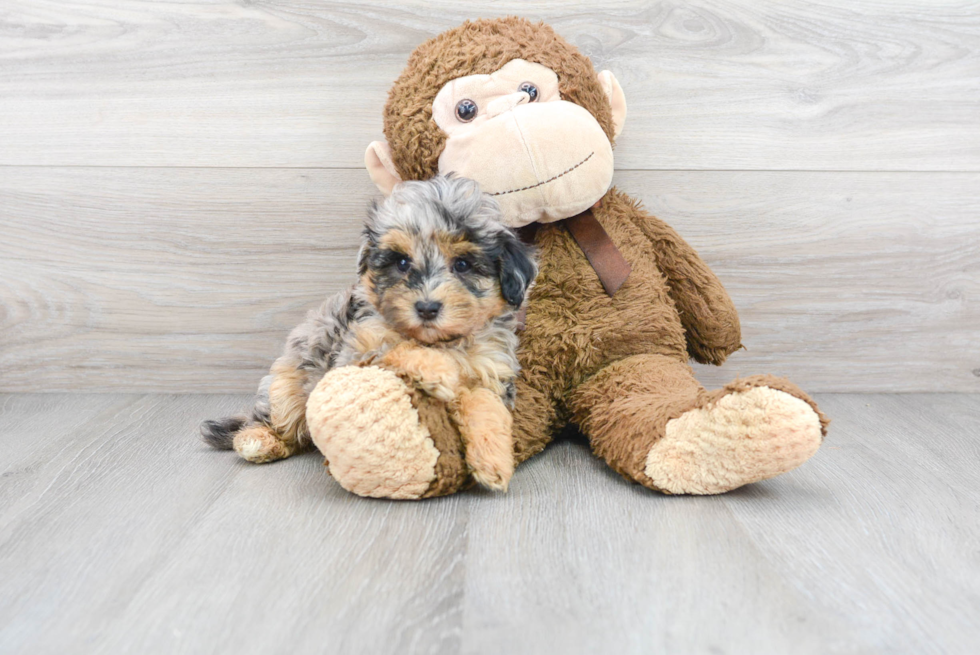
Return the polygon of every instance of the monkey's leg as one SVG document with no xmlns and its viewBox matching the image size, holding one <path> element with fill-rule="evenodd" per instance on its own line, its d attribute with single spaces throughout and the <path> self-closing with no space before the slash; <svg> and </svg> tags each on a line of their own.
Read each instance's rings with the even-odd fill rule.
<svg viewBox="0 0 980 655">
<path fill-rule="evenodd" d="M 514 470 L 514 455 L 511 415 L 498 395 L 486 388 L 468 389 L 460 389 L 454 408 L 454 414 L 465 446 L 465 460 L 477 482 L 486 487 L 498 491 L 506 491 Z"/>
<path fill-rule="evenodd" d="M 715 392 L 705 392 L 686 363 L 658 355 L 638 355 L 611 364 L 575 389 L 570 402 L 578 424 L 590 439 L 595 452 L 623 476 L 656 490 L 673 494 L 718 494 L 795 469 L 817 451 L 827 422 L 812 401 L 789 381 L 763 375 L 739 380 Z"/>
<path fill-rule="evenodd" d="M 234 434 L 233 447 L 242 458 L 254 463 L 265 463 L 289 457 L 307 448 L 309 444 L 309 436 L 306 421 L 306 404 L 309 395 L 305 390 L 308 379 L 308 373 L 287 363 L 278 361 L 271 368 L 272 379 L 268 391 L 268 416 L 245 425 Z"/>
</svg>

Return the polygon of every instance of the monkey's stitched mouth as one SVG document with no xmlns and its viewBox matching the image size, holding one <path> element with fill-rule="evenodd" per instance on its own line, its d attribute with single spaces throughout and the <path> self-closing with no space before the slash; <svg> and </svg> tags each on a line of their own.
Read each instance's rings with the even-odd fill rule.
<svg viewBox="0 0 980 655">
<path fill-rule="evenodd" d="M 549 183 L 571 172 L 582 165 L 594 155 L 594 151 L 581 161 L 573 166 L 558 174 L 546 180 L 533 185 L 502 192 L 490 193 L 487 195 L 494 196 L 500 196 L 532 189 L 536 188 Z"/>
</svg>

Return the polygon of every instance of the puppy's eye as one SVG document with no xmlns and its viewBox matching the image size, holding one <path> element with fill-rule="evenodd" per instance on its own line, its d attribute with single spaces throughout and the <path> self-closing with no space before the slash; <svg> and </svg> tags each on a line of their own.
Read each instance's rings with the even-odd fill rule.
<svg viewBox="0 0 980 655">
<path fill-rule="evenodd" d="M 406 257 L 402 257 L 397 260 L 395 264 L 398 271 L 404 273 L 410 269 L 411 265 L 411 260 Z"/>
<path fill-rule="evenodd" d="M 463 99 L 458 102 L 456 106 L 455 113 L 458 120 L 462 122 L 470 122 L 478 115 L 478 107 L 476 103 L 469 99 Z"/>
<path fill-rule="evenodd" d="M 537 99 L 538 95 L 538 89 L 533 83 L 529 82 L 522 82 L 518 88 L 518 91 L 528 93 L 530 100 L 528 101 L 533 102 Z"/>
<path fill-rule="evenodd" d="M 471 266 L 470 262 L 464 259 L 455 259 L 452 266 L 454 272 L 459 273 L 464 273 L 470 270 Z"/>
</svg>

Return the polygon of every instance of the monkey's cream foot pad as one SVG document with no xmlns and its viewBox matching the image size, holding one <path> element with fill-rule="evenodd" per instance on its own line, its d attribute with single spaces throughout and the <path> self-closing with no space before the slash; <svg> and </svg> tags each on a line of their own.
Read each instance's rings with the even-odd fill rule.
<svg viewBox="0 0 980 655">
<path fill-rule="evenodd" d="M 655 444 L 647 456 L 645 472 L 656 487 L 670 493 L 697 494 L 718 494 L 755 482 L 771 478 L 796 468 L 817 452 L 822 440 L 820 419 L 808 403 L 787 393 L 765 387 L 757 387 L 746 391 L 727 394 L 707 407 L 692 409 L 667 423 L 665 436 Z"/>
</svg>

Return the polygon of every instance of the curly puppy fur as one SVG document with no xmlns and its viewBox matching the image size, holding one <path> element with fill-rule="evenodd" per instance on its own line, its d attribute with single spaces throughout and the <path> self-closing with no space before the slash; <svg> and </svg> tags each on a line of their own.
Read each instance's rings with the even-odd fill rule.
<svg viewBox="0 0 980 655">
<path fill-rule="evenodd" d="M 512 231 L 501 225 L 498 205 L 471 180 L 440 175 L 426 182 L 402 182 L 385 202 L 371 205 L 357 262 L 360 282 L 326 301 L 289 334 L 283 355 L 278 358 L 261 384 L 250 416 L 203 422 L 200 433 L 213 448 L 234 449 L 248 461 L 263 462 L 285 458 L 310 445 L 305 414 L 308 395 L 328 370 L 345 365 L 378 365 L 389 368 L 434 397 L 449 404 L 467 447 L 466 459 L 477 481 L 493 489 L 505 489 L 514 467 L 510 425 L 519 365 L 517 358 L 516 315 L 537 272 L 531 251 Z"/>
</svg>

